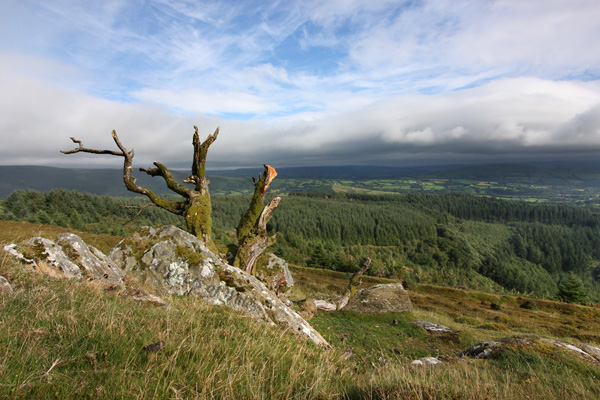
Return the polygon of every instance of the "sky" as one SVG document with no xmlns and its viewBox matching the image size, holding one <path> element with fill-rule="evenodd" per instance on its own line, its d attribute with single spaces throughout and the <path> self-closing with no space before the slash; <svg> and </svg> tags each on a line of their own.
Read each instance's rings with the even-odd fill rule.
<svg viewBox="0 0 600 400">
<path fill-rule="evenodd" d="M 117 150 L 110 133 L 114 128 L 125 148 L 135 150 L 134 166 L 148 167 L 155 159 L 172 168 L 189 168 L 193 151 L 191 142 L 195 124 L 204 138 L 220 126 L 220 134 L 208 153 L 208 168 L 262 167 L 265 162 L 274 166 L 365 165 L 403 166 L 495 162 L 600 160 L 600 2 L 596 0 L 428 0 L 212 1 L 176 0 L 1 0 L 0 13 L 0 165 L 40 165 L 66 167 L 121 167 L 122 161 L 113 156 L 59 153 L 77 146 L 68 139 L 73 136 L 89 148 Z"/>
</svg>

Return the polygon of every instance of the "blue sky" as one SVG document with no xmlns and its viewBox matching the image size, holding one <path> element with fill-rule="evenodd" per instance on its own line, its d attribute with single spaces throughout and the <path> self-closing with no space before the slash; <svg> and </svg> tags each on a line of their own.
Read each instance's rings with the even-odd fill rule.
<svg viewBox="0 0 600 400">
<path fill-rule="evenodd" d="M 265 162 L 278 166 L 345 164 L 396 165 L 574 159 L 594 159 L 600 152 L 600 2 L 595 0 L 447 1 L 389 1 L 381 0 L 281 1 L 3 0 L 0 4 L 0 133 L 4 144 L 0 149 L 0 164 L 119 167 L 119 161 L 108 156 L 61 155 L 58 150 L 71 148 L 70 135 L 82 140 L 87 147 L 113 149 L 110 132 L 115 128 L 126 147 L 136 149 L 136 162 L 145 167 L 155 159 L 175 168 L 189 165 L 193 124 L 207 136 L 219 125 L 222 133 L 209 154 L 209 167 L 259 166 Z"/>
</svg>

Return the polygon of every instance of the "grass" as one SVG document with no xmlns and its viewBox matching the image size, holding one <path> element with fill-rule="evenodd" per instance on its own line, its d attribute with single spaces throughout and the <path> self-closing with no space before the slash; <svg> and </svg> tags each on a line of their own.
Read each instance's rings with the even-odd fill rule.
<svg viewBox="0 0 600 400">
<path fill-rule="evenodd" d="M 29 272 L 3 255 L 0 259 L 0 273 L 13 284 L 13 294 L 0 296 L 0 398 L 211 399 L 560 399 L 568 398 L 593 399 L 600 397 L 600 367 L 553 346 L 511 347 L 492 360 L 455 360 L 449 357 L 443 365 L 432 367 L 411 367 L 410 361 L 419 357 L 452 355 L 482 341 L 509 336 L 550 337 L 572 342 L 582 341 L 595 346 L 600 345 L 600 309 L 521 297 L 422 285 L 409 292 L 416 311 L 406 314 L 320 313 L 310 321 L 334 347 L 328 352 L 279 328 L 258 323 L 226 308 L 211 306 L 193 298 L 165 296 L 171 307 L 159 307 L 134 303 L 120 287 L 107 291 L 92 283 L 53 279 Z M 348 277 L 343 273 L 293 267 L 296 295 L 299 299 L 315 293 L 334 294 L 345 290 Z M 61 229 L 28 224 L 10 225 L 15 237 L 60 233 Z M 411 322 L 419 319 L 446 325 L 455 331 L 449 334 L 431 334 Z M 160 340 L 166 343 L 157 353 L 147 353 L 142 347 Z M 365 277 L 363 285 L 391 281 L 386 279 Z M 536 303 L 537 311 L 520 307 L 527 299 Z M 4 228 L 0 244 L 12 241 Z M 349 346 L 354 355 L 346 361 L 342 356 Z M 89 237 L 99 243 L 109 243 L 108 237 Z M 505 330 L 490 329 L 495 324 Z"/>
<path fill-rule="evenodd" d="M 310 398 L 326 392 L 331 386 L 325 379 L 349 374 L 348 368 L 335 362 L 336 352 L 326 352 L 279 329 L 259 324 L 226 308 L 210 306 L 193 298 L 178 297 L 168 298 L 171 307 L 140 306 L 117 292 L 106 292 L 93 284 L 51 279 L 22 272 L 5 262 L 1 270 L 15 285 L 15 294 L 1 298 L 0 369 L 0 397 L 31 398 L 153 398 L 188 397 L 195 398 Z M 156 353 L 146 353 L 142 347 L 160 340 L 165 341 L 165 347 Z"/>
</svg>

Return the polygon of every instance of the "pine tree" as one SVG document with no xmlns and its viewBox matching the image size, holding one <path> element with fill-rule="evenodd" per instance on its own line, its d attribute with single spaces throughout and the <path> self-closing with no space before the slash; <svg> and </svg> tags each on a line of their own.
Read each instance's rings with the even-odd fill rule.
<svg viewBox="0 0 600 400">
<path fill-rule="evenodd" d="M 561 299 L 566 302 L 573 303 L 583 303 L 587 302 L 588 297 L 586 292 L 581 281 L 575 274 L 571 273 L 566 278 L 562 279 L 558 286 L 559 287 L 558 296 Z"/>
</svg>

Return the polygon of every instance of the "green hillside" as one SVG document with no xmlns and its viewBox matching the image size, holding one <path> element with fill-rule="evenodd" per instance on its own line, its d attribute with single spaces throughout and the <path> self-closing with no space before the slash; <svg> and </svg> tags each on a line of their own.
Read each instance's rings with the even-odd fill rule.
<svg viewBox="0 0 600 400">
<path fill-rule="evenodd" d="M 285 196 L 268 227 L 279 236 L 273 249 L 276 254 L 297 265 L 347 272 L 353 272 L 365 257 L 373 258 L 370 274 L 413 282 L 452 286 L 467 286 L 474 289 L 525 293 L 545 298 L 560 298 L 569 301 L 600 301 L 600 214 L 593 208 L 556 204 L 535 204 L 464 195 L 426 195 L 296 194 Z M 60 190 L 46 192 L 16 191 L 4 202 L 0 217 L 4 219 L 58 225 L 96 233 L 129 234 L 139 226 L 172 224 L 183 227 L 183 220 L 156 207 L 146 208 L 137 218 L 138 209 L 125 208 L 147 204 L 143 198 L 113 198 Z M 223 246 L 233 242 L 233 232 L 249 199 L 243 196 L 215 196 L 212 202 L 216 238 Z M 564 293 L 566 284 L 580 286 L 585 297 L 574 299 Z"/>
<path fill-rule="evenodd" d="M 171 307 L 141 305 L 132 300 L 123 288 L 102 287 L 90 282 L 55 279 L 25 271 L 23 267 L 7 257 L 0 260 L 0 274 L 11 282 L 14 292 L 0 296 L 0 398 L 53 399 L 117 399 L 130 398 L 159 399 L 462 399 L 596 399 L 600 394 L 597 382 L 600 377 L 599 365 L 565 348 L 541 342 L 541 338 L 552 338 L 575 344 L 582 342 L 596 346 L 600 344 L 600 311 L 595 308 L 511 295 L 445 288 L 431 285 L 417 285 L 408 292 L 416 309 L 411 313 L 360 314 L 348 312 L 320 313 L 310 321 L 334 347 L 327 351 L 278 327 L 265 326 L 227 308 L 209 305 L 194 298 L 163 295 Z M 348 284 L 346 273 L 292 266 L 296 285 L 290 294 L 297 307 L 308 294 L 340 293 Z M 0 245 L 40 234 L 51 239 L 66 229 L 59 227 L 22 222 L 0 221 Z M 511 337 L 527 339 L 529 344 L 513 344 L 489 360 L 455 359 L 454 355 L 478 343 Z M 106 251 L 121 238 L 75 231 L 89 243 Z M 418 319 L 448 326 L 453 331 L 443 334 L 430 333 L 412 323 Z M 441 358 L 445 363 L 430 367 L 409 365 L 412 360 L 428 356 Z M 165 346 L 157 352 L 147 352 L 144 347 L 161 340 Z M 364 286 L 385 280 L 366 276 Z"/>
</svg>

